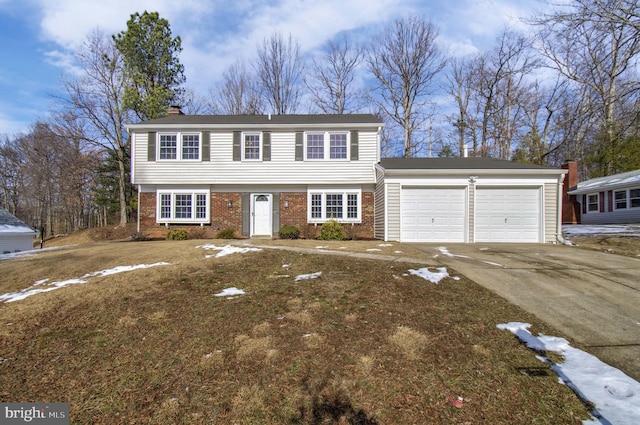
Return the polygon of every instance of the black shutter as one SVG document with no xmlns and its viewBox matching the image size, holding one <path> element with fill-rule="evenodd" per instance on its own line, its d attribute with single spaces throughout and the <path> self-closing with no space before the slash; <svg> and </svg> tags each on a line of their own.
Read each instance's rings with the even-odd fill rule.
<svg viewBox="0 0 640 425">
<path fill-rule="evenodd" d="M 263 132 L 262 135 L 262 142 L 263 146 L 262 159 L 264 161 L 271 161 L 271 132 Z"/>
<path fill-rule="evenodd" d="M 233 161 L 241 161 L 241 131 L 234 131 L 233 134 Z"/>
<path fill-rule="evenodd" d="M 302 132 L 296 132 L 295 141 L 295 160 L 298 161 L 303 161 L 304 159 L 304 133 Z"/>
<path fill-rule="evenodd" d="M 202 161 L 210 161 L 210 133 L 207 131 L 203 131 L 202 134 L 202 155 L 201 157 Z"/>
<path fill-rule="evenodd" d="M 359 132 L 355 130 L 354 130 L 350 132 L 350 160 L 355 161 L 359 159 Z"/>
<path fill-rule="evenodd" d="M 156 160 L 156 132 L 149 132 L 148 135 L 148 156 L 147 160 L 151 162 L 157 161 Z"/>
<path fill-rule="evenodd" d="M 250 203 L 251 201 L 249 193 L 242 193 L 242 232 L 241 232 L 243 236 L 250 236 Z"/>
</svg>

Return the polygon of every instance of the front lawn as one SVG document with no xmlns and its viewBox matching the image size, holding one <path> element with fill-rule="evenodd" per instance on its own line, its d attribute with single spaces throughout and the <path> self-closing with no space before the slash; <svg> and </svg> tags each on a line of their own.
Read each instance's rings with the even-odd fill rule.
<svg viewBox="0 0 640 425">
<path fill-rule="evenodd" d="M 7 303 L 0 301 L 0 402 L 70 402 L 71 423 L 96 424 L 466 424 L 576 424 L 590 414 L 568 387 L 558 384 L 557 377 L 510 333 L 496 329 L 497 324 L 520 320 L 533 324 L 533 331 L 559 335 L 532 316 L 472 282 L 452 271 L 436 284 L 409 272 L 429 266 L 435 273 L 437 264 L 410 264 L 266 249 L 215 257 L 217 252 L 196 247 L 203 241 L 93 243 L 40 253 L 36 256 L 0 261 L 0 295 L 84 277 L 85 283 L 76 283 Z M 170 263 L 113 274 L 93 272 L 160 262 Z M 228 287 L 244 291 L 244 295 L 220 296 Z M 314 278 L 295 280 L 303 274 Z"/>
</svg>

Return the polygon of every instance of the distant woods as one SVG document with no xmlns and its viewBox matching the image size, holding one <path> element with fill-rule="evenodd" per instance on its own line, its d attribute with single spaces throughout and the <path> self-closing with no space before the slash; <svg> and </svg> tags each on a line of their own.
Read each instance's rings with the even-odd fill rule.
<svg viewBox="0 0 640 425">
<path fill-rule="evenodd" d="M 27 133 L 0 138 L 0 205 L 30 224 L 45 227 L 47 234 L 64 233 L 92 226 L 125 224 L 135 218 L 136 191 L 129 183 L 130 142 L 124 124 L 162 117 L 170 106 L 178 103 L 187 114 L 239 114 L 374 113 L 387 123 L 381 136 L 382 156 L 462 156 L 466 149 L 470 156 L 485 156 L 557 167 L 567 158 L 579 161 L 582 178 L 598 177 L 640 168 L 640 80 L 637 69 L 640 50 L 640 7 L 637 0 L 575 0 L 542 8 L 548 11 L 522 19 L 529 29 L 526 34 L 505 28 L 487 49 L 463 56 L 444 48 L 437 24 L 419 15 L 397 19 L 382 26 L 362 44 L 354 33 L 342 33 L 315 51 L 305 51 L 293 34 L 274 33 L 257 43 L 255 52 L 230 64 L 205 93 L 186 88 L 185 68 L 180 62 L 181 38 L 172 34 L 170 23 L 155 12 L 134 13 L 126 24 L 126 30 L 111 36 L 95 30 L 76 53 L 76 67 L 81 72 L 63 77 L 54 99 L 56 104 L 46 120 L 35 122 Z"/>
</svg>

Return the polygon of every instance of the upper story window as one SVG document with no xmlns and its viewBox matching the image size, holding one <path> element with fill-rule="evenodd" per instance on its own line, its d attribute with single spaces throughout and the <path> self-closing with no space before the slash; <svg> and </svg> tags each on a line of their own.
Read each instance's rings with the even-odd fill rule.
<svg viewBox="0 0 640 425">
<path fill-rule="evenodd" d="M 587 205 L 588 203 L 587 210 L 589 212 L 598 212 L 599 210 L 599 199 L 598 194 L 591 194 L 587 196 Z"/>
<path fill-rule="evenodd" d="M 243 158 L 245 160 L 256 160 L 258 161 L 262 159 L 261 150 L 261 133 L 244 133 L 243 138 L 243 148 L 242 146 Z"/>
<path fill-rule="evenodd" d="M 161 133 L 159 136 L 159 154 L 158 156 L 159 160 L 201 160 L 201 138 L 199 133 Z"/>
<path fill-rule="evenodd" d="M 327 159 L 334 160 L 344 160 L 348 159 L 348 132 L 307 132 L 305 140 L 305 154 L 307 160 L 323 160 Z"/>
</svg>

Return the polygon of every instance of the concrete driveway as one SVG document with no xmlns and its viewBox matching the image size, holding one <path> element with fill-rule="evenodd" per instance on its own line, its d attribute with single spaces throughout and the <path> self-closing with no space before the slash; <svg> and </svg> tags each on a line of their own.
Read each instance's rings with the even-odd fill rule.
<svg viewBox="0 0 640 425">
<path fill-rule="evenodd" d="M 576 247 L 532 244 L 411 244 L 431 257 L 437 256 L 436 261 L 453 269 L 540 318 L 585 347 L 589 352 L 640 382 L 640 259 L 580 249 Z"/>
</svg>

